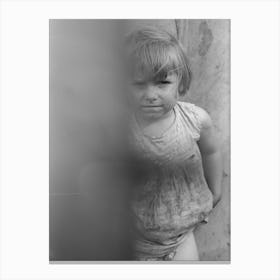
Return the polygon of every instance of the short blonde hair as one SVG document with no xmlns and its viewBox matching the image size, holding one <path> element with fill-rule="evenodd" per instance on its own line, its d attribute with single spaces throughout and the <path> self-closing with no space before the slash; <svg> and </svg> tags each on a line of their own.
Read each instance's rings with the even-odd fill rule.
<svg viewBox="0 0 280 280">
<path fill-rule="evenodd" d="M 158 79 L 165 76 L 169 73 L 172 72 L 177 74 L 179 80 L 178 91 L 180 95 L 184 95 L 190 87 L 191 77 L 191 73 L 188 60 L 182 45 L 173 35 L 162 29 L 154 27 L 148 27 L 132 31 L 131 33 L 126 36 L 127 56 L 131 72 L 137 71 L 144 75 L 152 78 L 153 79 Z"/>
</svg>

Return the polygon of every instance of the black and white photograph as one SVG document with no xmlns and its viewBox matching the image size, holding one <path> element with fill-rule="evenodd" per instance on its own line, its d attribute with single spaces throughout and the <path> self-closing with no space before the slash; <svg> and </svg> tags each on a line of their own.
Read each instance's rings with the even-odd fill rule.
<svg viewBox="0 0 280 280">
<path fill-rule="evenodd" d="M 56 0 L 0 0 L 0 279 L 8 280 L 95 280 L 171 280 L 280 280 L 280 275 L 280 94 L 280 2 L 276 0 L 179 0 Z"/>
<path fill-rule="evenodd" d="M 145 20 L 51 19 L 49 23 L 50 53 L 50 214 L 50 261 L 158 261 L 162 262 L 171 261 L 230 261 L 230 19 L 181 19 Z"/>
</svg>

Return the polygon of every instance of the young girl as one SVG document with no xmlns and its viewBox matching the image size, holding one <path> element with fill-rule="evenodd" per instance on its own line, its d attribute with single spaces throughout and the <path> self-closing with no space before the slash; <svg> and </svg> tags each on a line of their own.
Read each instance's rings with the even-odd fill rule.
<svg viewBox="0 0 280 280">
<path fill-rule="evenodd" d="M 198 253 L 193 233 L 195 227 L 206 220 L 212 209 L 221 198 L 221 160 L 218 142 L 211 119 L 205 110 L 192 104 L 179 101 L 179 97 L 184 96 L 189 88 L 191 80 L 191 74 L 186 56 L 181 45 L 175 37 L 165 31 L 155 28 L 146 28 L 132 32 L 127 38 L 127 60 L 129 68 L 129 100 L 133 111 L 131 125 L 131 140 L 135 162 L 135 182 L 132 193 L 131 206 L 135 228 L 135 260 L 199 260 Z"/>
</svg>

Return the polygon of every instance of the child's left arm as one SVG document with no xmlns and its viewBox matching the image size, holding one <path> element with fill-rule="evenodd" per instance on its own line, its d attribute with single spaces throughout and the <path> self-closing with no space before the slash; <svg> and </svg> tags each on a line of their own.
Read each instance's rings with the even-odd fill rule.
<svg viewBox="0 0 280 280">
<path fill-rule="evenodd" d="M 201 108 L 197 107 L 197 111 L 201 124 L 200 138 L 198 142 L 198 146 L 199 146 L 202 157 L 203 166 L 204 172 L 205 177 L 209 187 L 213 195 L 213 208 L 220 201 L 222 194 L 221 182 L 222 180 L 222 161 L 219 140 L 217 136 L 216 132 L 211 119 L 207 112 Z"/>
</svg>

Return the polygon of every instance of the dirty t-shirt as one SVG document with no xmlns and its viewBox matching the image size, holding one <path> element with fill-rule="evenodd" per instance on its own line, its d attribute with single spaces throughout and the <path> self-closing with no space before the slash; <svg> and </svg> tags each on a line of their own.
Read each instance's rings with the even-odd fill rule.
<svg viewBox="0 0 280 280">
<path fill-rule="evenodd" d="M 208 187 L 204 176 L 201 155 L 197 143 L 200 137 L 200 132 L 201 126 L 198 114 L 196 113 L 197 107 L 193 104 L 182 102 L 178 102 L 174 107 L 175 119 L 171 127 L 160 136 L 151 136 L 145 135 L 138 125 L 136 121 L 132 121 L 132 142 L 134 158 L 136 163 L 134 167 L 135 171 L 135 183 L 132 189 L 131 209 L 135 226 L 136 236 L 135 245 L 136 259 L 145 259 L 144 256 L 157 257 L 163 256 L 168 254 L 178 246 L 183 239 L 185 235 L 208 216 L 212 208 L 212 195 Z"/>
</svg>

